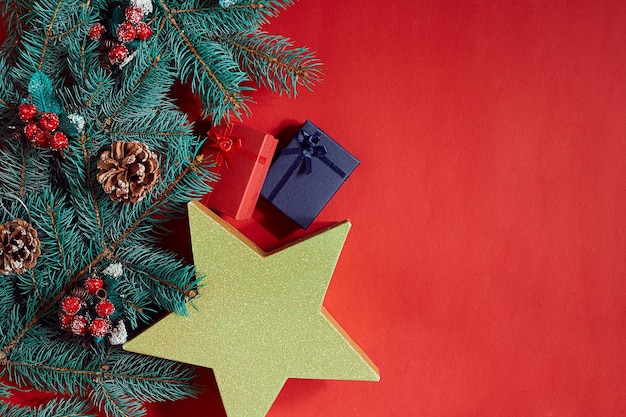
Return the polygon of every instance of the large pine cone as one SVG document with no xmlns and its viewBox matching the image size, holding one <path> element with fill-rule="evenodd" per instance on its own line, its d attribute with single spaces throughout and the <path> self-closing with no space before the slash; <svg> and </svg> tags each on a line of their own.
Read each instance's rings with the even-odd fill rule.
<svg viewBox="0 0 626 417">
<path fill-rule="evenodd" d="M 116 202 L 130 202 L 135 203 L 141 200 L 154 185 L 157 181 L 160 173 L 157 155 L 148 149 L 147 145 L 136 141 L 129 142 L 117 141 L 112 144 L 110 150 L 105 150 L 100 156 L 97 166 L 97 179 L 102 185 L 104 191 Z"/>
<path fill-rule="evenodd" d="M 23 273 L 25 269 L 34 267 L 38 258 L 41 253 L 40 246 L 40 242 L 37 235 L 37 231 L 27 222 L 21 219 L 15 219 L 0 225 L 0 272 L 4 274 L 15 273 L 19 274 Z"/>
</svg>

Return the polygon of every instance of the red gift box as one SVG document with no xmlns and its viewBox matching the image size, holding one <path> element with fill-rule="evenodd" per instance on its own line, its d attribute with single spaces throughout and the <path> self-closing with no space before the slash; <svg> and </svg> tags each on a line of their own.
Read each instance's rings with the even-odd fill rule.
<svg viewBox="0 0 626 417">
<path fill-rule="evenodd" d="M 214 210 L 232 217 L 238 220 L 243 220 L 251 218 L 278 142 L 273 136 L 261 131 L 247 127 L 241 124 L 234 123 L 228 126 L 218 126 L 211 129 L 208 134 L 208 139 L 203 149 L 203 155 L 216 161 L 215 171 L 220 174 L 220 180 L 215 184 L 212 192 L 204 196 L 202 203 Z"/>
</svg>

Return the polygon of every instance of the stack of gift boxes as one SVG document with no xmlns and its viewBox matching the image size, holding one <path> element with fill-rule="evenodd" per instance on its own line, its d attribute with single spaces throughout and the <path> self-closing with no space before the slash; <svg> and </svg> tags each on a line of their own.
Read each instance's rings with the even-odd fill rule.
<svg viewBox="0 0 626 417">
<path fill-rule="evenodd" d="M 309 226 L 328 202 L 358 165 L 357 159 L 311 122 L 307 121 L 276 159 L 271 163 L 279 141 L 272 136 L 240 124 L 232 124 L 227 127 L 219 126 L 212 128 L 208 133 L 208 139 L 203 153 L 214 160 L 221 179 L 215 184 L 213 191 L 205 196 L 202 202 L 211 209 L 239 220 L 243 220 L 251 218 L 259 196 L 263 197 L 301 227 L 305 229 Z"/>
</svg>

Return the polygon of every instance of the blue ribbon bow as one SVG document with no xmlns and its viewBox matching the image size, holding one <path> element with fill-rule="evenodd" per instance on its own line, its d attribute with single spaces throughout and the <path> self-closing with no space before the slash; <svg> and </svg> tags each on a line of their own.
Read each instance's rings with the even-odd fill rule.
<svg viewBox="0 0 626 417">
<path fill-rule="evenodd" d="M 297 141 L 301 144 L 301 149 L 292 149 L 294 153 L 301 152 L 301 155 L 304 157 L 302 161 L 304 168 L 305 174 L 308 175 L 312 173 L 312 157 L 320 158 L 325 155 L 326 155 L 327 151 L 323 145 L 319 145 L 320 140 L 320 136 L 319 132 L 316 132 L 312 135 L 302 130 L 298 133 Z"/>
<path fill-rule="evenodd" d="M 272 202 L 280 191 L 286 184 L 289 179 L 295 172 L 298 166 L 304 168 L 305 175 L 310 175 L 313 171 L 312 159 L 315 157 L 330 168 L 342 178 L 345 179 L 348 175 L 326 156 L 327 150 L 325 146 L 319 145 L 320 139 L 320 131 L 310 134 L 301 129 L 298 133 L 296 140 L 300 144 L 300 148 L 294 148 L 284 149 L 281 155 L 298 155 L 291 165 L 266 199 Z"/>
</svg>

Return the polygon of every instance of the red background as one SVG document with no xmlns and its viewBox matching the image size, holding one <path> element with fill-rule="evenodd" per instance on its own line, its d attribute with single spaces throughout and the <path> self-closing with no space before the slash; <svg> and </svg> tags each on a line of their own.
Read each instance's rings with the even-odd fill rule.
<svg viewBox="0 0 626 417">
<path fill-rule="evenodd" d="M 328 309 L 380 367 L 381 383 L 289 380 L 269 413 L 269 417 L 480 416 L 623 416 L 626 412 L 626 60 L 626 3 L 615 1 L 524 1 L 512 2 L 301 0 L 266 27 L 269 32 L 283 34 L 317 51 L 324 64 L 325 80 L 311 93 L 304 91 L 293 101 L 260 91 L 248 124 L 288 140 L 293 127 L 310 118 L 363 162 L 321 214 L 313 228 L 348 217 L 354 223 L 325 300 Z M 216 415 L 207 395 L 183 407 L 192 416 Z M 276 246 L 271 237 L 253 223 L 238 224 L 263 246 Z M 149 416 L 172 415 L 179 405 L 167 405 Z M 271 216 L 264 226 L 274 230 L 281 216 Z M 261 212 L 274 214 L 261 204 Z"/>
<path fill-rule="evenodd" d="M 380 367 L 380 383 L 289 380 L 271 410 L 269 417 L 485 416 L 622 416 L 626 410 L 626 234 L 626 3 L 619 1 L 415 1 L 367 2 L 352 0 L 301 0 L 266 27 L 268 31 L 289 36 L 298 44 L 310 46 L 324 62 L 325 80 L 312 93 L 302 90 L 296 99 L 281 98 L 262 90 L 255 95 L 254 116 L 245 122 L 287 141 L 295 127 L 309 118 L 362 160 L 360 165 L 308 231 L 347 217 L 354 223 L 326 298 L 325 306 Z M 266 249 L 294 238 L 292 225 L 262 202 L 253 221 L 235 224 Z M 148 417 L 182 415 L 203 417 L 225 415 L 210 373 L 201 379 L 208 387 L 200 399 L 150 406 Z"/>
</svg>

